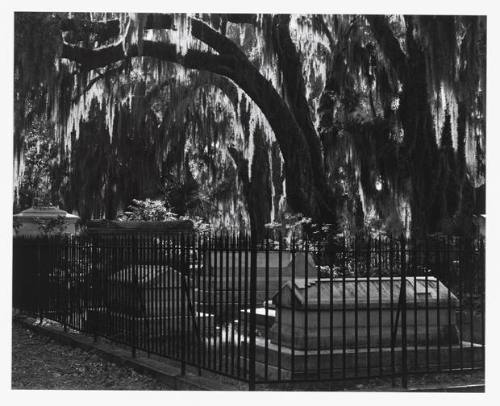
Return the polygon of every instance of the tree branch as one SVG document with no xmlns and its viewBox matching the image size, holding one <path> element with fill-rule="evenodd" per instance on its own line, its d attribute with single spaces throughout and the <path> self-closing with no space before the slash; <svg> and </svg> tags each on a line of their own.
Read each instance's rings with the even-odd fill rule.
<svg viewBox="0 0 500 406">
<path fill-rule="evenodd" d="M 246 56 L 235 43 L 209 26 L 209 25 L 198 19 L 191 19 L 191 33 L 194 37 L 203 42 L 221 54 L 227 54 L 237 56 L 235 57 L 246 59 Z"/>
<path fill-rule="evenodd" d="M 177 49 L 175 44 L 169 44 L 151 41 L 144 41 L 143 44 L 142 56 L 150 57 L 169 62 L 177 63 L 189 68 L 205 70 L 224 75 L 230 75 L 234 68 L 234 59 L 229 56 L 210 54 L 212 53 L 195 50 L 189 50 L 184 56 L 177 53 Z M 61 58 L 65 58 L 74 61 L 81 65 L 84 70 L 90 70 L 106 66 L 112 63 L 138 56 L 138 49 L 136 45 L 130 45 L 127 55 L 121 44 L 112 45 L 98 49 L 92 50 L 64 43 Z"/>
</svg>

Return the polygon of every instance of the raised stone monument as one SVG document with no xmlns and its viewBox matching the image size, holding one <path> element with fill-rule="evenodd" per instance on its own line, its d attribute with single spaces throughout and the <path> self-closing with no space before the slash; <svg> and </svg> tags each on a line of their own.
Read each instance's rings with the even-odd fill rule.
<svg viewBox="0 0 500 406">
<path fill-rule="evenodd" d="M 197 312 L 191 299 L 190 282 L 188 278 L 169 266 L 139 264 L 127 266 L 112 275 L 100 284 L 104 294 L 105 302 L 105 308 L 89 311 L 89 323 L 95 323 L 91 327 L 106 336 L 110 335 L 120 337 L 125 340 L 134 340 L 138 346 L 148 346 L 147 342 L 153 340 L 161 340 L 167 337 L 177 336 L 180 340 L 182 332 L 188 337 L 198 336 L 201 324 L 208 323 L 208 318 L 213 319 L 213 315 Z M 185 322 L 182 323 L 183 311 Z"/>
<path fill-rule="evenodd" d="M 368 279 L 364 278 L 329 279 L 317 279 L 307 282 L 303 279 L 297 279 L 293 290 L 291 281 L 287 282 L 273 300 L 277 310 L 277 317 L 272 329 L 272 342 L 278 342 L 277 330 L 281 323 L 281 343 L 299 349 L 319 349 L 365 347 L 369 344 L 374 347 L 390 347 L 394 330 L 397 345 L 401 340 L 401 310 L 398 305 L 401 286 L 401 278 L 395 277 L 392 282 L 390 277 Z M 406 277 L 406 322 L 409 333 L 407 339 L 407 344 L 435 344 L 440 340 L 444 343 L 458 343 L 458 338 L 455 313 L 458 301 L 453 293 L 434 277 Z M 395 330 L 396 320 L 400 321 Z"/>
<path fill-rule="evenodd" d="M 200 282 L 201 296 L 206 307 L 208 301 L 211 307 L 220 307 L 225 308 L 231 306 L 242 308 L 249 306 L 249 297 L 251 266 L 251 252 L 232 252 L 228 250 L 209 252 L 209 267 L 204 273 Z M 293 271 L 297 278 L 304 277 L 306 273 L 306 264 L 309 277 L 317 273 L 315 264 L 311 255 L 306 255 L 302 252 L 293 253 L 286 251 L 274 251 L 258 251 L 256 257 L 256 295 L 257 305 L 261 306 L 264 302 L 272 298 L 281 285 L 292 278 Z M 281 262 L 281 276 L 280 273 L 280 260 Z"/>
<path fill-rule="evenodd" d="M 68 234 L 76 234 L 76 224 L 79 219 L 79 217 L 53 206 L 36 206 L 25 210 L 17 214 L 13 215 L 14 231 L 14 236 L 34 236 L 45 235 Z"/>
<path fill-rule="evenodd" d="M 273 378 L 289 379 L 306 378 L 313 376 L 363 376 L 371 370 L 391 372 L 400 370 L 402 363 L 402 312 L 405 310 L 407 369 L 427 367 L 433 371 L 441 365 L 458 366 L 460 362 L 477 365 L 483 361 L 483 355 L 481 345 L 461 340 L 456 321 L 458 299 L 442 282 L 433 277 L 411 277 L 405 279 L 406 298 L 400 297 L 402 278 L 373 278 L 297 279 L 294 284 L 288 280 L 273 298 L 276 309 L 276 317 L 268 337 L 256 337 L 256 372 L 258 377 L 267 376 Z"/>
</svg>

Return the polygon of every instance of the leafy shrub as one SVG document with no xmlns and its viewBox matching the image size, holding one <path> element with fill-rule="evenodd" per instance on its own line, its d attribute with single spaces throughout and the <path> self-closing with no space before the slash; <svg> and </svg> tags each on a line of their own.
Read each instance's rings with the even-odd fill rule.
<svg viewBox="0 0 500 406">
<path fill-rule="evenodd" d="M 127 211 L 123 212 L 117 219 L 121 221 L 167 221 L 178 220 L 179 216 L 166 207 L 163 201 L 159 200 L 150 200 L 152 199 L 141 200 L 133 199 L 131 204 L 127 209 Z"/>
</svg>

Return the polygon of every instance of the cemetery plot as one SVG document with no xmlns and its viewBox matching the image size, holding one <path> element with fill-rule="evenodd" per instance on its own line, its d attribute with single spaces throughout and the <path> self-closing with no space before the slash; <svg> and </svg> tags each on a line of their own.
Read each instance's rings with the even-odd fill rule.
<svg viewBox="0 0 500 406">
<path fill-rule="evenodd" d="M 128 345 L 133 351 L 141 350 L 249 382 L 269 382 L 307 380 L 326 380 L 373 376 L 402 375 L 438 370 L 481 369 L 484 364 L 484 247 L 480 245 L 468 251 L 412 251 L 393 241 L 371 246 L 358 244 L 356 249 L 326 253 L 321 246 L 309 251 L 251 249 L 247 240 L 219 239 L 215 245 L 210 239 L 152 234 L 143 236 L 105 236 L 93 235 L 89 238 L 25 240 L 15 240 L 14 251 L 16 275 L 14 279 L 14 303 L 19 309 L 39 317 L 57 321 L 67 327 Z M 335 259 L 335 272 L 325 272 L 325 258 Z"/>
</svg>

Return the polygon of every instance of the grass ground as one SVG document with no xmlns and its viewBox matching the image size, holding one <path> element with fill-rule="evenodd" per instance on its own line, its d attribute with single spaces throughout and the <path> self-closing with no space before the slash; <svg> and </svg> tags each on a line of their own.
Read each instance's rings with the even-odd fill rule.
<svg viewBox="0 0 500 406">
<path fill-rule="evenodd" d="M 60 344 L 47 337 L 39 335 L 17 323 L 13 323 L 12 334 L 12 376 L 11 381 L 12 389 L 38 389 L 121 390 L 167 390 L 171 388 L 148 376 L 142 375 L 129 368 L 118 366 L 101 358 L 97 355 L 78 348 Z"/>
<path fill-rule="evenodd" d="M 172 390 L 168 386 L 146 375 L 139 374 L 132 369 L 117 365 L 101 358 L 97 354 L 57 342 L 14 322 L 12 330 L 12 389 L 73 389 L 84 390 L 88 389 L 99 390 Z M 309 390 L 386 391 L 401 390 L 401 383 L 399 378 L 396 382 L 396 387 L 392 386 L 391 378 L 375 378 L 368 381 L 359 380 L 333 384 L 324 383 L 272 385 L 274 387 L 258 386 L 257 390 Z M 484 384 L 484 373 L 480 371 L 469 372 L 434 374 L 428 374 L 409 377 L 409 388 L 417 389 Z"/>
</svg>

